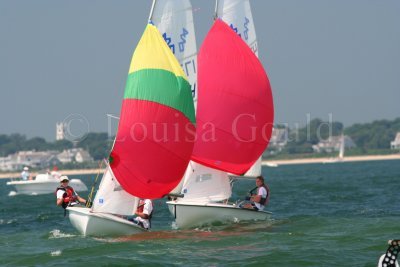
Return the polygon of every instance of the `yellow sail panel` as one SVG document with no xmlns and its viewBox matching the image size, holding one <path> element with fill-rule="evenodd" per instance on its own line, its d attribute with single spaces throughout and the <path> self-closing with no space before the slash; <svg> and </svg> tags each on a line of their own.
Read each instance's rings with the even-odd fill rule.
<svg viewBox="0 0 400 267">
<path fill-rule="evenodd" d="M 183 77 L 187 80 L 186 76 L 183 71 L 179 63 L 166 43 L 154 25 L 148 24 L 142 37 L 132 57 L 131 64 L 129 70 L 129 74 L 139 70 L 146 69 L 163 69 L 170 72 L 174 73 L 175 76 L 179 76 Z"/>
</svg>

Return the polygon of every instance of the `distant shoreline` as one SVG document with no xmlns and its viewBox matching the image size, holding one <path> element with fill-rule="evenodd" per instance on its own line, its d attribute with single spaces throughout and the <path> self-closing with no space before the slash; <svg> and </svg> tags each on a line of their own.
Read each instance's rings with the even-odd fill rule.
<svg viewBox="0 0 400 267">
<path fill-rule="evenodd" d="M 307 164 L 322 163 L 331 161 L 336 158 L 305 158 L 301 159 L 279 160 L 263 160 L 262 165 L 267 166 L 272 164 L 275 165 L 284 165 Z M 392 154 L 390 155 L 377 155 L 355 156 L 351 156 L 343 158 L 340 162 L 350 162 L 367 161 L 390 160 L 400 160 L 400 154 Z M 103 173 L 104 169 L 76 169 L 74 170 L 65 170 L 59 171 L 64 175 L 83 175 Z M 14 172 L 10 173 L 0 173 L 0 179 L 15 178 L 20 178 L 20 172 Z M 38 173 L 31 173 L 34 178 Z"/>
<path fill-rule="evenodd" d="M 77 169 L 73 170 L 63 170 L 59 172 L 63 175 L 82 175 L 93 174 L 97 175 L 99 173 L 103 173 L 104 171 L 104 169 Z M 19 178 L 20 176 L 20 172 L 14 172 L 10 173 L 1 173 L 0 175 L 0 179 L 15 178 Z M 40 173 L 32 172 L 31 174 L 33 178 L 34 177 Z"/>
<path fill-rule="evenodd" d="M 324 157 L 326 158 L 307 158 L 299 159 L 277 160 L 263 160 L 262 165 L 267 166 L 271 164 L 282 165 L 305 164 L 322 163 L 326 163 L 330 161 L 334 160 L 337 158 L 328 157 L 330 158 Z M 355 156 L 351 156 L 345 157 L 339 162 L 350 162 L 367 161 L 390 160 L 400 160 L 400 154 L 391 154 L 389 155 L 375 155 Z"/>
</svg>

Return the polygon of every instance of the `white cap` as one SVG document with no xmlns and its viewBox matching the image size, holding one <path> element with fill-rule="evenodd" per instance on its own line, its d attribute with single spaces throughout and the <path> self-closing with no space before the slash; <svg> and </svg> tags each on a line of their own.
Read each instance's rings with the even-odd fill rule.
<svg viewBox="0 0 400 267">
<path fill-rule="evenodd" d="M 28 171 L 30 169 L 28 167 L 24 167 L 23 169 L 24 171 Z"/>
<path fill-rule="evenodd" d="M 61 175 L 60 180 L 61 182 L 65 180 L 69 181 L 69 180 L 68 176 L 64 176 L 66 175 L 62 176 Z"/>
</svg>

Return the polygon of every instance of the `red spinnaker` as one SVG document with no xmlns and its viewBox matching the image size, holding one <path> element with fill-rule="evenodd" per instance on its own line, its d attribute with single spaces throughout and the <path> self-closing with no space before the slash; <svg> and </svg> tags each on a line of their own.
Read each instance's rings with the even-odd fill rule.
<svg viewBox="0 0 400 267">
<path fill-rule="evenodd" d="M 171 191 L 180 182 L 182 175 L 185 171 L 192 151 L 192 147 L 191 143 L 194 139 L 195 127 L 186 117 L 169 107 L 158 103 L 144 100 L 124 99 L 122 107 L 123 112 L 129 110 L 129 114 L 125 114 L 121 117 L 114 147 L 110 157 L 112 160 L 110 163 L 114 174 L 125 191 L 135 196 L 145 198 L 160 198 Z"/>
<path fill-rule="evenodd" d="M 261 63 L 244 41 L 236 34 L 221 19 L 216 21 L 206 37 L 201 47 L 198 58 L 198 81 L 199 91 L 198 98 L 196 137 L 192 160 L 207 166 L 240 175 L 245 173 L 261 155 L 268 145 L 272 130 L 274 113 L 272 92 L 267 75 Z"/>
</svg>

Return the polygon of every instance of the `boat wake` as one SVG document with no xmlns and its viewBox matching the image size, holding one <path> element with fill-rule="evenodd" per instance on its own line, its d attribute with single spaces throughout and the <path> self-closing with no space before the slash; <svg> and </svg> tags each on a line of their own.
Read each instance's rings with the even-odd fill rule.
<svg viewBox="0 0 400 267">
<path fill-rule="evenodd" d="M 77 236 L 72 234 L 67 234 L 62 232 L 58 229 L 53 229 L 55 230 L 50 231 L 49 239 L 67 238 L 74 237 Z"/>
<path fill-rule="evenodd" d="M 8 195 L 9 196 L 16 196 L 17 194 L 17 192 L 15 191 L 10 191 Z"/>
<path fill-rule="evenodd" d="M 55 250 L 57 251 L 52 251 L 50 254 L 52 257 L 61 256 L 62 252 L 61 250 Z"/>
</svg>

